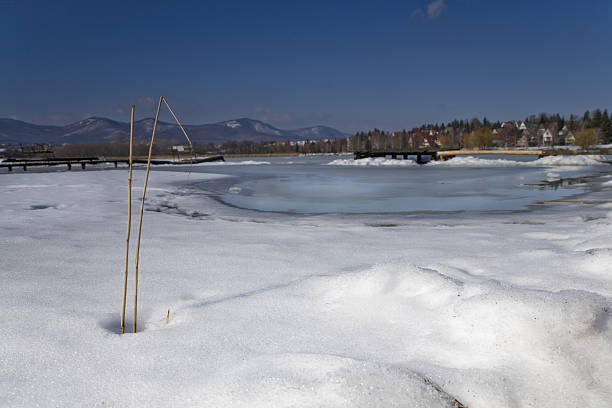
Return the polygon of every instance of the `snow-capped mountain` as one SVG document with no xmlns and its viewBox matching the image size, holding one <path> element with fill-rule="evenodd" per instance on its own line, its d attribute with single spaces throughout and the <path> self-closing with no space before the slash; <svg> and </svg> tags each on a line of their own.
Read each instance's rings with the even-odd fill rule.
<svg viewBox="0 0 612 408">
<path fill-rule="evenodd" d="M 0 144 L 24 144 L 45 143 L 52 144 L 103 143 L 121 140 L 127 140 L 129 136 L 129 123 L 121 122 L 99 117 L 92 117 L 64 126 L 36 125 L 12 119 L 0 119 Z M 292 130 L 283 130 L 261 121 L 247 118 L 241 118 L 211 124 L 195 125 L 184 125 L 185 129 L 192 140 L 195 144 L 214 143 L 223 143 L 231 141 L 284 141 L 326 139 L 331 137 L 344 138 L 350 135 L 335 129 L 324 126 L 317 126 Z M 178 126 L 174 123 L 158 122 L 156 138 L 165 139 L 173 139 L 182 143 L 183 136 Z M 137 140 L 149 140 L 153 126 L 153 118 L 148 118 L 134 122 L 134 135 Z"/>
</svg>

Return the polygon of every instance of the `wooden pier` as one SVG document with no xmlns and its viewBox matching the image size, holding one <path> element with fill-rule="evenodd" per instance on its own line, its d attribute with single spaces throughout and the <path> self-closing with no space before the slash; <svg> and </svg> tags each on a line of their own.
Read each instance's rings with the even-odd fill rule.
<svg viewBox="0 0 612 408">
<path fill-rule="evenodd" d="M 422 164 L 426 163 L 423 159 L 424 156 L 430 156 L 433 160 L 437 160 L 437 151 L 433 150 L 415 150 L 413 151 L 354 151 L 354 159 L 356 160 L 366 158 L 375 158 L 380 157 L 384 158 L 389 156 L 394 160 L 401 156 L 404 160 L 408 160 L 408 156 L 417 156 L 417 163 Z"/>
<path fill-rule="evenodd" d="M 49 166 L 67 166 L 67 170 L 72 170 L 72 166 L 80 166 L 83 170 L 88 165 L 94 165 L 106 163 L 113 163 L 116 169 L 119 163 L 128 164 L 129 160 L 126 158 L 109 158 L 87 157 L 72 157 L 70 158 L 43 158 L 39 159 L 29 158 L 25 159 L 15 158 L 10 158 L 6 159 L 0 163 L 0 168 L 8 168 L 8 171 L 12 171 L 14 167 L 21 168 L 26 172 L 28 167 Z M 219 155 L 200 158 L 186 159 L 178 160 L 156 159 L 151 160 L 151 165 L 185 165 L 196 164 L 205 162 L 224 161 L 224 157 Z M 133 164 L 147 164 L 147 159 L 134 159 Z"/>
</svg>

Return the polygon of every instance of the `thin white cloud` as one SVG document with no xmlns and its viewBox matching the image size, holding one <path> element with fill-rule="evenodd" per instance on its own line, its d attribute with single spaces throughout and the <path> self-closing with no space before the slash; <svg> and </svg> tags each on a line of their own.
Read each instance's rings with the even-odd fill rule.
<svg viewBox="0 0 612 408">
<path fill-rule="evenodd" d="M 446 7 L 445 0 L 434 0 L 428 4 L 426 8 L 426 14 L 428 19 L 433 20 L 437 18 L 445 11 Z"/>
<path fill-rule="evenodd" d="M 139 106 L 140 104 L 142 108 L 147 109 L 153 108 L 155 106 L 156 100 L 155 98 L 147 96 L 143 96 L 143 97 L 138 98 L 137 103 Z"/>
<path fill-rule="evenodd" d="M 423 18 L 429 20 L 434 20 L 441 16 L 447 7 L 445 0 L 433 0 L 428 3 L 424 8 L 419 8 L 415 10 L 411 13 L 411 17 L 418 17 Z"/>
</svg>

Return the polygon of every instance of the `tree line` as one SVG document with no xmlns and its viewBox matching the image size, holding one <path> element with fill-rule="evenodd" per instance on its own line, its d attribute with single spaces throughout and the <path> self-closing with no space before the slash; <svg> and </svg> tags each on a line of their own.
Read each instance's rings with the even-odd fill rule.
<svg viewBox="0 0 612 408">
<path fill-rule="evenodd" d="M 194 154 L 199 155 L 236 154 L 327 154 L 347 152 L 347 138 L 298 141 L 267 141 L 263 142 L 241 141 L 233 141 L 222 144 L 197 144 L 193 145 Z M 52 147 L 53 156 L 57 158 L 78 157 L 127 157 L 129 153 L 129 144 L 124 141 L 119 140 L 109 143 L 72 144 Z M 171 148 L 182 143 L 178 140 L 160 139 L 153 144 L 153 156 L 166 156 L 179 155 L 184 158 L 189 155 L 189 148 L 185 146 L 186 152 L 178 153 Z M 146 156 L 148 152 L 148 144 L 141 142 L 136 142 L 133 147 L 134 156 Z"/>
<path fill-rule="evenodd" d="M 548 143 L 557 145 L 576 144 L 584 145 L 587 141 L 591 144 L 604 143 L 612 143 L 612 118 L 607 110 L 596 109 L 592 111 L 587 111 L 581 116 L 571 114 L 568 119 L 559 114 L 547 114 L 531 115 L 520 121 L 492 122 L 487 119 L 456 120 L 446 123 L 425 124 L 411 129 L 391 132 L 378 129 L 357 133 L 349 138 L 348 145 L 349 151 L 401 151 L 431 148 L 473 148 L 531 146 L 540 146 Z"/>
</svg>

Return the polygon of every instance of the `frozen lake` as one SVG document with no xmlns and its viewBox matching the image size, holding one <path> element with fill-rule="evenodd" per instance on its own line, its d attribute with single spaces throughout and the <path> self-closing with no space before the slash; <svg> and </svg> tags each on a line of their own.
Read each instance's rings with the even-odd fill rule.
<svg viewBox="0 0 612 408">
<path fill-rule="evenodd" d="M 262 158 L 254 160 L 230 159 L 224 164 L 211 164 L 171 170 L 225 174 L 230 177 L 200 183 L 198 187 L 210 193 L 220 201 L 231 206 L 245 209 L 300 214 L 315 214 L 338 213 L 343 214 L 481 211 L 506 211 L 525 210 L 535 203 L 565 199 L 588 192 L 590 188 L 587 179 L 611 172 L 612 168 L 607 165 L 583 166 L 539 166 L 534 164 L 532 157 L 516 157 L 511 161 L 488 157 L 479 165 L 478 159 L 469 165 L 448 164 L 420 166 L 405 162 L 387 160 L 365 166 L 354 166 L 350 156 L 301 157 Z"/>
</svg>

